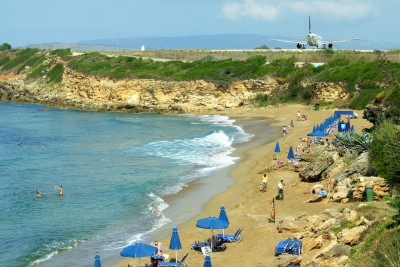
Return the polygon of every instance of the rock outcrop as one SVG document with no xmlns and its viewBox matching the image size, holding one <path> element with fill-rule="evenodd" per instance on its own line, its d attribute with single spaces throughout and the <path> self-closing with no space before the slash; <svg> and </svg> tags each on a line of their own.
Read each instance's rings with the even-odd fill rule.
<svg viewBox="0 0 400 267">
<path fill-rule="evenodd" d="M 127 79 L 115 80 L 104 77 L 93 76 L 78 72 L 64 66 L 64 70 L 62 82 L 58 84 L 48 84 L 46 76 L 33 80 L 29 80 L 22 74 L 17 76 L 13 75 L 6 75 L 0 76 L 0 97 L 3 101 L 12 100 L 20 102 L 33 102 L 62 107 L 68 107 L 80 109 L 101 110 L 142 111 L 161 112 L 192 112 L 210 110 L 221 110 L 252 105 L 257 97 L 271 95 L 272 91 L 278 88 L 287 88 L 287 85 L 279 85 L 278 81 L 270 77 L 240 81 L 235 81 L 231 83 L 213 82 L 200 80 L 190 81 L 167 81 L 148 79 Z M 319 99 L 329 102 L 345 97 L 343 86 L 339 84 L 329 84 L 320 82 L 313 84 Z M 47 55 L 46 64 L 53 65 L 57 63 L 62 63 L 61 59 Z"/>
</svg>

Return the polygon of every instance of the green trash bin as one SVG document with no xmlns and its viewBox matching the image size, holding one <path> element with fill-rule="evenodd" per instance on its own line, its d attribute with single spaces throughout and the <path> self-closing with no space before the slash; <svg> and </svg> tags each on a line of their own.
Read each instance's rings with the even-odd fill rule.
<svg viewBox="0 0 400 267">
<path fill-rule="evenodd" d="M 367 185 L 365 189 L 366 189 L 366 201 L 369 202 L 373 201 L 373 196 L 374 194 L 373 189 L 373 185 Z"/>
<path fill-rule="evenodd" d="M 316 102 L 314 109 L 316 111 L 320 110 L 319 109 L 319 106 L 321 106 L 317 103 Z"/>
</svg>

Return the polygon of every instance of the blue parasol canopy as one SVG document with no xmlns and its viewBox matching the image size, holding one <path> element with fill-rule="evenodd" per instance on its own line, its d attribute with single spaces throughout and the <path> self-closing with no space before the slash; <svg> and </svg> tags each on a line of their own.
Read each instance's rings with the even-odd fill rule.
<svg viewBox="0 0 400 267">
<path fill-rule="evenodd" d="M 211 257 L 210 256 L 206 256 L 205 258 L 203 267 L 212 267 L 211 261 Z"/>
<path fill-rule="evenodd" d="M 222 220 L 213 216 L 210 216 L 210 217 L 198 220 L 196 224 L 196 228 L 197 227 L 205 229 L 212 229 L 210 230 L 219 229 L 226 229 L 229 225 L 228 221 Z"/>
<path fill-rule="evenodd" d="M 182 247 L 178 232 L 178 228 L 176 227 L 175 226 L 172 230 L 172 233 L 169 248 L 171 250 L 175 250 L 176 252 L 176 256 L 175 258 L 177 263 L 177 250 L 183 249 L 182 248 Z"/>
<path fill-rule="evenodd" d="M 126 247 L 121 251 L 120 255 L 123 257 L 140 258 L 145 257 L 149 257 L 158 253 L 158 248 L 153 246 L 138 242 L 134 244 Z"/>
<path fill-rule="evenodd" d="M 101 267 L 101 263 L 99 254 L 97 252 L 96 255 L 94 258 L 95 262 L 94 260 L 94 267 Z"/>
<path fill-rule="evenodd" d="M 276 144 L 274 152 L 276 153 L 280 153 L 281 152 L 280 148 L 279 141 L 277 141 Z"/>
<path fill-rule="evenodd" d="M 222 205 L 220 209 L 219 218 L 220 219 L 225 221 L 228 223 L 228 227 L 230 223 L 226 213 L 225 207 Z"/>
<path fill-rule="evenodd" d="M 289 151 L 287 157 L 289 160 L 295 159 L 294 152 L 293 153 L 293 148 L 294 147 L 290 146 Z"/>
</svg>

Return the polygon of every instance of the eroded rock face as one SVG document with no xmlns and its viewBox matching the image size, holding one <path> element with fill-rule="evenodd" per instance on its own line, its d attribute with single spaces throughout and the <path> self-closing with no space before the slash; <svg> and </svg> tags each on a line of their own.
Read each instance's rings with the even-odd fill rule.
<svg viewBox="0 0 400 267">
<path fill-rule="evenodd" d="M 108 78 L 88 75 L 74 71 L 65 66 L 62 83 L 50 85 L 46 82 L 46 76 L 34 81 L 27 81 L 24 75 L 14 76 L 0 76 L 0 98 L 7 100 L 11 99 L 21 102 L 35 102 L 50 105 L 82 109 L 103 110 L 170 112 L 192 112 L 210 110 L 221 110 L 251 105 L 258 96 L 271 95 L 272 91 L 280 86 L 276 80 L 270 77 L 225 83 L 217 83 L 200 80 L 190 81 L 165 81 L 149 79 L 133 79 L 113 80 Z M 322 83 L 316 86 L 320 100 L 329 101 L 335 98 L 342 98 L 341 85 L 330 84 L 326 86 Z M 59 62 L 56 58 L 52 64 Z"/>
<path fill-rule="evenodd" d="M 308 181 L 310 182 L 319 181 L 321 178 L 322 173 L 330 166 L 339 159 L 339 153 L 335 151 L 323 151 L 315 160 L 304 168 L 304 170 L 299 173 L 299 176 L 302 181 Z"/>
</svg>

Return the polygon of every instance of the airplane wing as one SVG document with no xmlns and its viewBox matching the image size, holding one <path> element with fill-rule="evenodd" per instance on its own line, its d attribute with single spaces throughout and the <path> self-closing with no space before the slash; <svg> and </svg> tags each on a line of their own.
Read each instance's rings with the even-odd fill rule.
<svg viewBox="0 0 400 267">
<path fill-rule="evenodd" d="M 336 40 L 328 41 L 324 41 L 323 44 L 327 44 L 332 43 L 330 44 L 337 43 L 350 42 L 354 41 L 361 40 L 360 38 L 354 38 L 352 39 Z"/>
<path fill-rule="evenodd" d="M 291 43 L 304 45 L 308 44 L 303 40 L 301 41 L 291 40 L 275 39 L 268 39 L 266 40 L 275 41 L 289 43 Z"/>
</svg>

